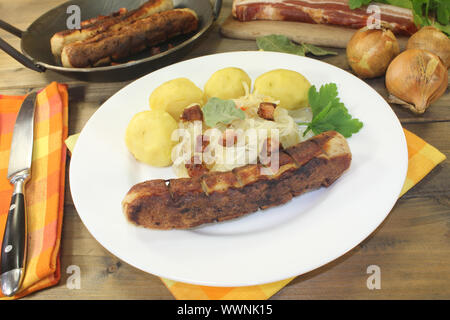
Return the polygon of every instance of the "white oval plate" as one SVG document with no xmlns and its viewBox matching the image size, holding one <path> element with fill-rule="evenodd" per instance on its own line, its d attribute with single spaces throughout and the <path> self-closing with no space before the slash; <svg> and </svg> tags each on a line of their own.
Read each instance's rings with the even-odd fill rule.
<svg viewBox="0 0 450 320">
<path fill-rule="evenodd" d="M 332 261 L 358 245 L 380 225 L 395 204 L 405 179 L 407 168 L 407 147 L 402 127 L 390 107 L 379 94 L 364 82 L 344 70 L 314 59 L 279 53 L 263 52 L 232 52 L 206 56 L 178 63 L 148 74 L 123 88 L 104 103 L 89 120 L 82 131 L 72 156 L 70 168 L 70 186 L 75 207 L 88 230 L 112 254 L 139 269 L 169 279 L 195 284 L 213 286 L 244 286 L 273 282 L 305 273 Z M 287 204 L 248 215 L 239 219 L 189 230 L 160 231 L 141 228 L 128 223 L 121 210 L 121 201 L 131 186 L 150 179 L 175 177 L 171 168 L 157 168 L 139 163 L 130 155 L 124 142 L 125 129 L 133 115 L 148 108 L 148 99 L 151 92 L 163 82 L 180 77 L 186 77 L 202 88 L 212 73 L 219 69 L 231 66 L 244 69 L 252 79 L 269 70 L 284 68 L 300 72 L 317 88 L 326 83 L 333 82 L 337 84 L 340 97 L 354 117 L 358 118 L 365 124 L 361 131 L 348 139 L 353 156 L 351 168 L 331 186 L 297 197 Z"/>
</svg>

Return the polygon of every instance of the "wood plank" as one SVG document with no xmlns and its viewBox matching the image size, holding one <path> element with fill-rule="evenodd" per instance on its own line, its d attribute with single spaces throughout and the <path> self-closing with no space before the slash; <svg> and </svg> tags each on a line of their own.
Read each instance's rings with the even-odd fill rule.
<svg viewBox="0 0 450 320">
<path fill-rule="evenodd" d="M 29 0 L 21 0 L 19 1 L 2 1 L 0 4 L 0 12 L 2 12 L 2 17 L 1 19 L 21 30 L 25 31 L 31 23 L 43 14 L 55 7 L 67 1 L 65 0 L 41 0 L 37 1 Z M 6 31 L 0 30 L 0 37 L 3 37 L 4 32 Z"/>
<path fill-rule="evenodd" d="M 441 203 L 432 198 L 401 199 L 385 221 L 369 238 L 345 255 L 327 265 L 309 273 L 298 277 L 276 295 L 272 299 L 448 299 L 450 295 L 450 278 L 446 276 L 450 273 L 450 258 L 448 254 L 450 230 L 450 213 L 448 203 Z M 381 290 L 368 290 L 366 283 L 368 276 L 366 268 L 371 265 L 378 265 L 381 270 Z"/>
<path fill-rule="evenodd" d="M 90 234 L 81 221 L 73 206 L 65 206 L 61 248 L 61 282 L 56 286 L 23 298 L 26 299 L 144 299 L 174 299 L 159 278 L 139 270 L 116 258 L 103 248 Z M 74 265 L 79 267 L 81 276 L 80 289 L 69 289 L 66 284 L 72 274 L 67 272 L 67 268 Z"/>
<path fill-rule="evenodd" d="M 410 299 L 432 298 L 436 299 L 450 297 L 450 279 L 441 276 L 450 272 L 450 258 L 447 253 L 449 248 L 448 239 L 450 231 L 448 202 L 444 203 L 425 197 L 399 201 L 384 223 L 367 239 L 350 252 L 327 265 L 309 273 L 298 277 L 276 295 L 274 299 Z M 59 285 L 28 297 L 33 298 L 38 295 L 56 299 L 74 299 L 82 297 L 92 299 L 168 299 L 172 298 L 159 279 L 136 269 L 114 257 L 99 245 L 87 231 L 72 207 L 66 207 L 62 247 L 62 278 Z M 366 272 L 368 265 L 380 265 L 382 278 L 382 290 L 368 290 L 366 284 L 367 276 Z M 66 286 L 67 279 L 70 275 L 63 273 L 70 264 L 80 266 L 82 278 L 80 290 L 69 290 Z"/>
<path fill-rule="evenodd" d="M 4 94 L 8 94 L 16 89 L 42 87 L 46 85 L 51 80 L 77 85 L 83 84 L 92 83 L 75 79 L 70 75 L 62 74 L 51 71 L 46 71 L 43 75 L 25 68 L 4 53 L 0 51 L 0 70 L 4 70 L 8 73 L 15 73 L 14 82 L 8 77 L 0 77 L 0 89 Z M 181 60 L 185 60 L 202 55 L 213 54 L 218 52 L 239 51 L 258 50 L 255 41 L 226 39 L 222 38 L 219 33 L 220 26 L 227 18 L 231 9 L 228 3 L 226 2 L 218 22 L 209 32 L 192 47 Z M 416 115 L 409 111 L 397 105 L 392 104 L 392 108 L 403 123 L 418 122 L 424 122 L 449 120 L 448 112 L 446 107 L 450 106 L 450 92 L 448 89 L 446 94 L 437 101 L 422 115 Z M 345 50 L 338 48 L 339 56 L 317 57 L 315 58 L 331 64 L 332 64 L 345 70 L 350 71 L 345 54 Z M 384 84 L 384 77 L 374 79 L 364 80 L 386 99 L 388 94 Z M 177 60 L 175 59 L 166 63 L 161 61 L 149 66 L 146 65 L 142 73 L 143 74 L 150 72 Z M 49 4 L 57 5 L 60 0 L 48 0 Z M 36 13 L 36 17 L 40 16 Z"/>
<path fill-rule="evenodd" d="M 357 29 L 354 29 L 331 25 L 303 23 L 302 22 L 280 21 L 271 21 L 261 20 L 257 21 L 241 22 L 235 19 L 230 15 L 221 26 L 221 34 L 226 37 L 237 39 L 254 40 L 259 37 L 275 34 L 283 34 L 293 41 L 300 43 L 307 43 L 315 45 L 336 48 L 346 48 L 347 44 Z M 403 36 L 397 36 L 400 48 L 404 49 L 408 38 Z"/>
</svg>

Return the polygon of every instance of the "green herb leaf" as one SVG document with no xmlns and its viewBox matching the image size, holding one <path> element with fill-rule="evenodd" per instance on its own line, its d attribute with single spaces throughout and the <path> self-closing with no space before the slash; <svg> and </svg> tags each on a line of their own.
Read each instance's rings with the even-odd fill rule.
<svg viewBox="0 0 450 320">
<path fill-rule="evenodd" d="M 370 0 L 349 0 L 349 6 L 351 10 L 358 8 L 362 7 L 361 6 L 369 4 L 372 1 Z"/>
<path fill-rule="evenodd" d="M 372 2 L 384 3 L 400 7 L 411 9 L 412 7 L 411 0 L 349 0 L 349 6 L 351 10 L 356 9 L 361 7 L 361 6 L 370 4 Z"/>
<path fill-rule="evenodd" d="M 352 9 L 357 9 L 364 5 L 367 5 L 371 2 L 385 3 L 396 6 L 411 9 L 413 14 L 415 24 L 419 27 L 432 25 L 450 36 L 450 0 L 349 0 L 349 7 Z"/>
<path fill-rule="evenodd" d="M 448 35 L 446 36 L 450 36 L 450 24 L 444 25 L 439 24 L 441 23 L 436 22 L 432 25 L 435 27 L 440 30 L 446 34 Z"/>
<path fill-rule="evenodd" d="M 301 56 L 305 56 L 305 54 L 310 53 L 317 56 L 330 55 L 337 55 L 337 53 L 332 51 L 328 51 L 310 44 L 296 44 L 287 37 L 283 35 L 270 35 L 257 38 L 256 41 L 259 49 L 265 51 L 271 51 L 294 54 Z"/>
<path fill-rule="evenodd" d="M 410 0 L 412 4 L 412 9 L 414 17 L 414 21 L 417 26 L 421 27 L 430 25 L 436 27 L 449 36 L 450 34 L 450 2 L 447 0 Z"/>
<path fill-rule="evenodd" d="M 209 99 L 202 109 L 205 123 L 210 127 L 214 127 L 217 123 L 221 123 L 228 124 L 237 119 L 245 119 L 245 113 L 242 109 L 237 108 L 233 100 L 224 100 L 214 97 Z"/>
<path fill-rule="evenodd" d="M 269 35 L 267 36 L 260 37 L 256 39 L 258 48 L 264 51 L 272 51 L 286 53 L 295 54 L 300 56 L 304 56 L 305 54 L 304 48 L 294 43 L 285 36 L 283 35 Z"/>
<path fill-rule="evenodd" d="M 333 51 L 329 51 L 319 47 L 309 44 L 302 44 L 302 45 L 304 49 L 305 53 L 310 53 L 316 56 L 333 55 L 337 55 L 338 53 Z"/>
<path fill-rule="evenodd" d="M 448 1 L 438 1 L 436 4 L 436 17 L 438 22 L 443 25 L 449 27 L 447 26 L 450 22 L 450 2 Z"/>
<path fill-rule="evenodd" d="M 356 133 L 362 128 L 363 123 L 357 119 L 352 118 L 344 104 L 339 100 L 336 83 L 331 83 L 320 86 L 322 87 L 317 91 L 315 86 L 313 86 L 309 89 L 308 94 L 309 103 L 312 110 L 313 116 L 312 121 L 307 123 L 307 128 L 304 133 L 305 135 L 310 129 L 316 134 L 330 130 L 334 130 L 340 133 L 347 138 Z M 302 125 L 306 123 L 298 123 Z"/>
<path fill-rule="evenodd" d="M 388 4 L 400 7 L 411 9 L 412 7 L 411 1 L 409 0 L 385 0 L 380 2 L 384 2 Z M 379 2 L 381 1 L 376 1 Z"/>
<path fill-rule="evenodd" d="M 412 5 L 412 9 L 414 17 L 414 21 L 416 25 L 421 26 L 430 25 L 430 22 L 427 14 L 426 13 L 428 7 L 429 1 L 430 0 L 411 0 Z"/>
</svg>

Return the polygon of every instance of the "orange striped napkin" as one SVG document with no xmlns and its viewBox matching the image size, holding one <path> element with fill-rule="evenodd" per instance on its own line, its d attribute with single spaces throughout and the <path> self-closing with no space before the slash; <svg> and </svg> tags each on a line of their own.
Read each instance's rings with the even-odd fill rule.
<svg viewBox="0 0 450 320">
<path fill-rule="evenodd" d="M 178 282 L 163 278 L 160 278 L 176 299 L 185 300 L 249 300 L 264 300 L 269 298 L 289 283 L 295 277 L 284 280 L 267 284 L 243 287 L 218 287 L 200 286 Z M 409 131 L 404 129 L 408 150 L 408 156 L 409 162 L 406 180 L 400 195 L 401 196 L 416 184 L 432 170 L 437 165 L 446 159 L 446 156 L 429 144 Z M 65 142 L 70 151 L 73 149 L 77 136 L 73 136 Z"/>
<path fill-rule="evenodd" d="M 26 196 L 28 237 L 27 260 L 24 280 L 21 289 L 18 294 L 13 297 L 5 297 L 0 294 L 0 299 L 14 299 L 22 297 L 30 293 L 57 284 L 60 278 L 59 251 L 63 213 L 66 149 L 64 142 L 67 137 L 68 127 L 68 99 L 67 86 L 54 82 L 38 93 L 35 117 L 35 131 L 31 178 L 26 185 Z M 0 238 L 0 245 L 2 240 L 13 188 L 7 179 L 7 171 L 13 130 L 16 118 L 22 102 L 26 96 L 12 96 L 0 95 Z"/>
</svg>

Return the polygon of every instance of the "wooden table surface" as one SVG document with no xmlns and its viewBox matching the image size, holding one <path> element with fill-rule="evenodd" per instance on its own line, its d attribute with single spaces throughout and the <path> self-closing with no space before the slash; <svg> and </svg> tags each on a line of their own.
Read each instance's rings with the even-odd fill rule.
<svg viewBox="0 0 450 320">
<path fill-rule="evenodd" d="M 392 107 L 404 126 L 446 154 L 447 160 L 437 167 L 417 185 L 399 200 L 385 221 L 364 241 L 345 255 L 318 269 L 297 277 L 271 299 L 450 299 L 450 171 L 449 167 L 450 145 L 450 94 L 448 89 L 445 95 L 439 100 L 422 116 L 417 116 L 397 106 Z M 67 181 L 61 252 L 61 279 L 58 285 L 30 295 L 24 299 L 174 299 L 158 277 L 138 270 L 110 254 L 93 238 L 84 226 L 74 207 Z M 69 134 L 78 133 L 89 118 L 106 99 L 131 81 L 108 82 L 89 82 L 81 81 L 50 71 L 39 73 L 27 69 L 4 53 L 0 51 L 0 94 L 24 94 L 35 88 L 42 88 L 53 80 L 69 84 Z M 229 16 L 231 9 L 231 0 L 226 0 L 216 25 L 181 59 L 186 59 L 219 52 L 257 49 L 255 41 L 227 39 L 220 36 L 219 25 Z M 17 0 L 0 2 L 1 17 L 24 31 L 33 20 L 66 0 Z M 367 270 L 370 265 L 379 266 L 381 271 L 381 289 L 369 290 L 366 283 L 369 276 Z M 71 274 L 66 269 L 72 265 L 80 266 L 81 284 L 80 289 L 69 289 L 66 283 Z M 348 71 L 344 50 L 337 50 L 341 54 L 321 59 Z M 382 96 L 387 97 L 383 78 L 368 81 Z M 20 49 L 20 41 L 6 32 L 0 30 L 0 37 Z"/>
</svg>

